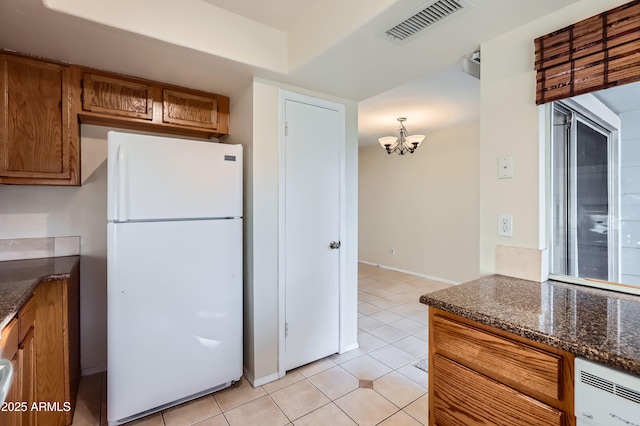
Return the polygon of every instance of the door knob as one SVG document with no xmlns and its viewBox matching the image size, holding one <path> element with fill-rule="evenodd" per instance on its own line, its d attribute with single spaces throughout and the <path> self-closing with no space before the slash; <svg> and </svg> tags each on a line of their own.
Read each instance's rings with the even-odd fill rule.
<svg viewBox="0 0 640 426">
<path fill-rule="evenodd" d="M 329 247 L 332 249 L 339 249 L 341 245 L 341 242 L 339 241 L 331 241 Z"/>
</svg>

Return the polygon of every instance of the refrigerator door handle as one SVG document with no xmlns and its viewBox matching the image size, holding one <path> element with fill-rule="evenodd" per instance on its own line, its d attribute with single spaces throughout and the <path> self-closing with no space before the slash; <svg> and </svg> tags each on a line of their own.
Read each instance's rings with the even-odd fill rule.
<svg viewBox="0 0 640 426">
<path fill-rule="evenodd" d="M 118 192 L 115 194 L 116 208 L 116 215 L 115 220 L 121 222 L 127 221 L 127 210 L 126 206 L 127 190 L 127 160 L 125 148 L 121 145 L 119 145 L 116 157 L 117 159 L 115 167 L 116 169 L 117 183 L 116 187 Z"/>
</svg>

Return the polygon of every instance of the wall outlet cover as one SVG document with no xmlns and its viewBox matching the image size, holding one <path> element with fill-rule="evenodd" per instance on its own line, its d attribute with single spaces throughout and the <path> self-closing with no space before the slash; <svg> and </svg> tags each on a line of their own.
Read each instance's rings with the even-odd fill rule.
<svg viewBox="0 0 640 426">
<path fill-rule="evenodd" d="M 498 217 L 498 235 L 501 236 L 512 237 L 513 233 L 513 219 L 512 215 L 500 214 Z"/>
</svg>

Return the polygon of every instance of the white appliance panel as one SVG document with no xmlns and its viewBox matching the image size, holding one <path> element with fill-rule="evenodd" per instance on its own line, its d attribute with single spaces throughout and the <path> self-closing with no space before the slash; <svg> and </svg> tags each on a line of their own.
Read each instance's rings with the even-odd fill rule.
<svg viewBox="0 0 640 426">
<path fill-rule="evenodd" d="M 197 218 L 242 217 L 242 146 L 153 136 L 112 132 L 108 133 L 108 220 L 122 222 L 128 221 Z"/>
<path fill-rule="evenodd" d="M 583 358 L 575 358 L 575 414 L 578 426 L 640 426 L 640 376 L 634 375 L 611 368 L 602 364 L 593 362 Z"/>
<path fill-rule="evenodd" d="M 120 420 L 240 378 L 242 372 L 242 219 L 232 219 L 108 224 L 108 364 L 107 377 L 109 424 L 118 424 Z"/>
</svg>

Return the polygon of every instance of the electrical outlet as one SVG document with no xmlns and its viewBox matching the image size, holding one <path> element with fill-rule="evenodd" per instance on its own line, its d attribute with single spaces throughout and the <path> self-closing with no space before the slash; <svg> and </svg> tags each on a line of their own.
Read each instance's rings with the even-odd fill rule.
<svg viewBox="0 0 640 426">
<path fill-rule="evenodd" d="M 512 237 L 513 233 L 513 219 L 512 215 L 508 215 L 500 214 L 498 217 L 498 235 L 501 236 Z"/>
<path fill-rule="evenodd" d="M 396 249 L 392 248 L 391 247 L 390 252 L 392 255 L 395 255 L 395 250 Z"/>
</svg>

